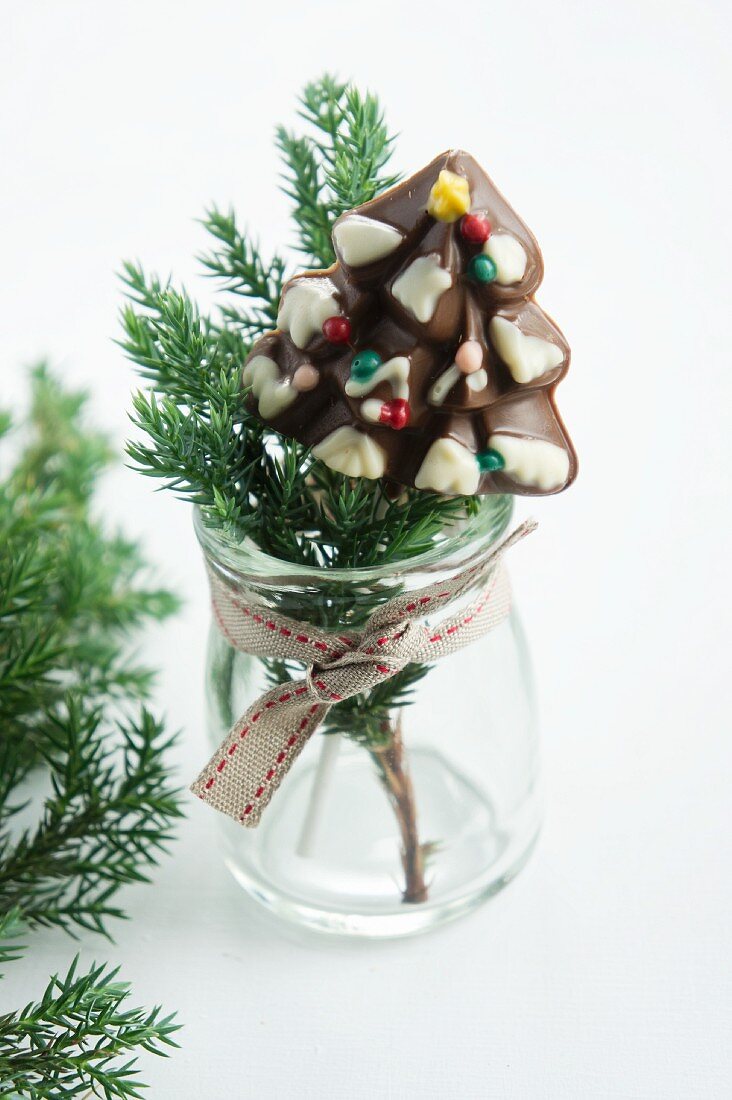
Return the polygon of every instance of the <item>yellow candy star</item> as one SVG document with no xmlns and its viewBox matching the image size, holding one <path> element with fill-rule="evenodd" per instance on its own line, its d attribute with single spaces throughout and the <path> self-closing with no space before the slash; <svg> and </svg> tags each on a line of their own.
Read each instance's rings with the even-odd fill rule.
<svg viewBox="0 0 732 1100">
<path fill-rule="evenodd" d="M 448 170 L 441 170 L 439 175 L 430 192 L 427 207 L 428 213 L 438 220 L 451 223 L 456 221 L 470 210 L 470 192 L 468 182 L 465 178 Z"/>
</svg>

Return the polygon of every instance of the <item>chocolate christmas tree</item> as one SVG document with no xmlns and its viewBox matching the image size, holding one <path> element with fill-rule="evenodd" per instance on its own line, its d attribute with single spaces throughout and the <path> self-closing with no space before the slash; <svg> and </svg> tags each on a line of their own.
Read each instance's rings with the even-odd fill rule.
<svg viewBox="0 0 732 1100">
<path fill-rule="evenodd" d="M 260 417 L 281 433 L 312 447 L 314 456 L 339 472 L 356 477 L 387 477 L 399 483 L 447 494 L 551 494 L 568 486 L 577 471 L 575 455 L 554 404 L 554 389 L 568 369 L 569 349 L 560 331 L 532 299 L 544 273 L 538 243 L 474 160 L 466 153 L 454 151 L 441 155 L 413 177 L 337 220 L 332 235 L 338 261 L 326 271 L 307 272 L 290 280 L 284 287 L 275 331 L 256 341 L 242 375 Z"/>
</svg>

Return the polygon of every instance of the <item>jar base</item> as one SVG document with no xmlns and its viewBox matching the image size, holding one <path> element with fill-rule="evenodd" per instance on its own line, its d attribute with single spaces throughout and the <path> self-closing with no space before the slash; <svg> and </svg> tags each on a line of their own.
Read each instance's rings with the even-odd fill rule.
<svg viewBox="0 0 732 1100">
<path fill-rule="evenodd" d="M 407 903 L 402 900 L 404 881 L 397 820 L 366 750 L 343 744 L 329 785 L 317 787 L 318 766 L 313 758 L 299 767 L 277 794 L 277 806 L 265 814 L 257 830 L 245 830 L 229 821 L 222 821 L 227 841 L 226 866 L 246 892 L 276 915 L 317 932 L 362 938 L 387 939 L 420 934 L 467 913 L 507 885 L 526 862 L 538 838 L 542 805 L 537 783 L 531 782 L 518 806 L 500 806 L 489 790 L 481 789 L 437 750 L 414 748 L 408 760 L 417 798 L 417 828 L 425 856 L 426 901 Z M 303 855 L 303 824 L 309 820 L 307 854 Z M 312 820 L 313 796 L 317 799 L 317 824 Z"/>
</svg>

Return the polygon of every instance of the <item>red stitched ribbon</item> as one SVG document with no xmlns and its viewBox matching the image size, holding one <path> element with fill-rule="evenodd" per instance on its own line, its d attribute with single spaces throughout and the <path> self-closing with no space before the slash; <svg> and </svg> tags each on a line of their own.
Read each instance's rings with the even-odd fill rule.
<svg viewBox="0 0 732 1100">
<path fill-rule="evenodd" d="M 500 562 L 505 551 L 536 528 L 534 521 L 526 521 L 490 553 L 449 580 L 429 586 L 419 591 L 400 595 L 375 610 L 362 631 L 337 635 L 253 605 L 249 606 L 214 568 L 209 568 L 212 607 L 219 629 L 232 647 L 254 655 L 294 659 L 310 665 L 304 678 L 278 685 L 261 696 L 236 723 L 190 789 L 210 805 L 250 828 L 257 825 L 265 807 L 305 744 L 333 705 L 348 697 L 368 691 L 412 662 L 431 662 L 458 651 L 503 622 L 510 612 L 511 598 L 507 576 Z M 475 592 L 468 605 L 436 623 L 426 616 L 449 606 L 473 588 Z"/>
</svg>

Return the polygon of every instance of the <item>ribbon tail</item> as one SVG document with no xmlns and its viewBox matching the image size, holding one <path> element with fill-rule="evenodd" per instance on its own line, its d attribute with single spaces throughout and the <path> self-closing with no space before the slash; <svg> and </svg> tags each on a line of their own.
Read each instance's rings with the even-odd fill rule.
<svg viewBox="0 0 732 1100">
<path fill-rule="evenodd" d="M 524 521 L 516 528 L 500 543 L 495 552 L 495 556 L 502 556 L 510 548 L 535 531 L 538 527 L 538 523 L 532 516 Z"/>
<path fill-rule="evenodd" d="M 265 808 L 299 754 L 330 708 L 330 703 L 314 700 L 305 680 L 278 686 L 261 696 L 237 722 L 191 786 L 191 791 L 209 805 L 247 827 L 256 827 Z"/>
</svg>

